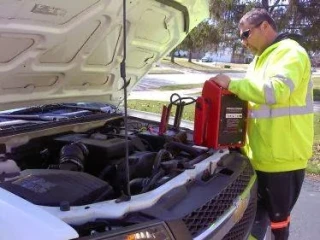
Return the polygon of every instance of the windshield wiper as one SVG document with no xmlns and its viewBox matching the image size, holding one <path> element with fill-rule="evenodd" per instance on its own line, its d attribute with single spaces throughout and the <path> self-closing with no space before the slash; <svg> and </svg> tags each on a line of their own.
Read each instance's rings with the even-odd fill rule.
<svg viewBox="0 0 320 240">
<path fill-rule="evenodd" d="M 33 115 L 15 114 L 0 114 L 0 118 L 13 119 L 25 120 L 32 121 L 56 121 L 65 120 L 69 118 L 65 116 L 56 116 L 58 115 L 52 116 Z"/>
<path fill-rule="evenodd" d="M 56 105 L 64 108 L 73 109 L 82 110 L 86 110 L 91 112 L 95 112 L 106 113 L 105 111 L 100 108 L 86 107 L 76 105 L 62 104 L 58 104 Z"/>
<path fill-rule="evenodd" d="M 117 113 L 117 109 L 116 108 L 109 105 L 108 105 L 101 107 L 95 107 L 81 106 L 74 104 L 46 104 L 48 105 L 35 106 L 23 109 L 22 109 L 12 112 L 14 114 L 24 114 L 22 115 L 29 114 L 33 114 L 48 112 L 61 109 L 68 109 L 83 110 L 94 113 Z"/>
</svg>

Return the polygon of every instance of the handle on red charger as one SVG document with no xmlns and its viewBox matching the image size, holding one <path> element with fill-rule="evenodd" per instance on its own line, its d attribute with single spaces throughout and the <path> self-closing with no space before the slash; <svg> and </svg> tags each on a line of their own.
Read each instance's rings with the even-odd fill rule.
<svg viewBox="0 0 320 240">
<path fill-rule="evenodd" d="M 205 136 L 206 125 L 207 121 L 206 116 L 207 108 L 206 103 L 204 97 L 198 97 L 196 102 L 196 106 L 194 120 L 194 132 L 193 139 L 195 144 L 197 145 L 201 145 L 206 141 Z"/>
</svg>

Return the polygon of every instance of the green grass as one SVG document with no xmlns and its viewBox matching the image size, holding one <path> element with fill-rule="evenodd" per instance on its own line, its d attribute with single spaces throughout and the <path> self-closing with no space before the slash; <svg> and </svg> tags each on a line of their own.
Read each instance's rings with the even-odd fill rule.
<svg viewBox="0 0 320 240">
<path fill-rule="evenodd" d="M 168 102 L 155 101 L 145 100 L 129 100 L 128 103 L 128 108 L 134 109 L 136 110 L 150 112 L 155 113 L 159 113 L 159 115 L 162 111 L 162 107 L 164 105 L 168 106 Z M 194 119 L 194 104 L 190 104 L 192 105 L 186 105 L 184 109 L 182 118 L 185 120 L 193 121 Z M 174 116 L 175 110 L 175 106 L 173 106 L 171 110 L 171 116 Z"/>
<path fill-rule="evenodd" d="M 307 172 L 316 174 L 320 175 L 320 113 L 316 113 L 315 115 L 314 124 L 315 136 L 313 150 L 313 155 L 312 159 L 308 162 L 307 171 Z"/>
<path fill-rule="evenodd" d="M 203 83 L 199 84 L 186 84 L 172 85 L 162 86 L 158 88 L 157 89 L 157 90 L 166 91 L 183 90 L 197 88 L 201 88 L 203 87 Z"/>
<path fill-rule="evenodd" d="M 313 79 L 314 90 L 313 94 L 314 92 L 314 100 L 319 101 L 320 101 L 320 76 L 315 76 L 311 79 Z"/>
<path fill-rule="evenodd" d="M 316 113 L 315 116 L 314 121 L 315 139 L 313 149 L 314 149 L 313 154 L 313 156 L 308 163 L 307 172 L 320 175 L 320 113 Z M 158 113 L 160 114 L 162 110 L 162 106 L 164 105 L 168 105 L 168 102 L 140 100 L 129 100 L 128 103 L 128 107 L 132 109 L 149 112 Z M 195 106 L 196 105 L 193 104 L 185 106 L 182 118 L 185 120 L 193 121 L 194 119 L 194 112 Z M 175 107 L 174 105 L 171 111 L 171 116 L 174 116 L 175 111 Z"/>
<path fill-rule="evenodd" d="M 311 159 L 308 163 L 306 170 L 307 173 L 310 174 L 320 175 L 320 163 L 319 163 L 320 161 L 318 160 L 311 161 Z"/>
<path fill-rule="evenodd" d="M 320 89 L 320 76 L 318 75 L 314 76 L 312 78 L 315 90 L 316 89 Z"/>
<path fill-rule="evenodd" d="M 319 142 L 320 144 L 320 113 L 315 113 L 314 124 L 315 136 L 315 140 Z"/>
</svg>

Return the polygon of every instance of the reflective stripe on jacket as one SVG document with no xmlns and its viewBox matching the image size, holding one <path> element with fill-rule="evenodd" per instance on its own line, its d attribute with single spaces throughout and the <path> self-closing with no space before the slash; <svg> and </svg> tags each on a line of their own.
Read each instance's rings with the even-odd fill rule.
<svg viewBox="0 0 320 240">
<path fill-rule="evenodd" d="M 247 141 L 244 151 L 251 160 L 255 169 L 267 172 L 278 172 L 295 170 L 305 168 L 308 160 L 312 155 L 312 149 L 314 132 L 313 127 L 313 104 L 310 60 L 305 50 L 296 42 L 290 39 L 286 39 L 269 46 L 260 56 L 256 56 L 252 63 L 250 64 L 245 78 L 238 80 L 232 80 L 229 85 L 229 90 L 237 95 L 244 100 L 249 101 L 249 115 L 248 124 Z"/>
</svg>

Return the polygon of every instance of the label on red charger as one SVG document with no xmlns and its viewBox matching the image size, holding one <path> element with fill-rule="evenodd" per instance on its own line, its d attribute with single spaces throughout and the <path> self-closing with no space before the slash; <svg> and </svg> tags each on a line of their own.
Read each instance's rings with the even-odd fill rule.
<svg viewBox="0 0 320 240">
<path fill-rule="evenodd" d="M 242 116 L 242 113 L 237 114 L 233 113 L 227 113 L 226 116 L 227 120 L 228 119 L 232 118 L 230 119 L 236 119 L 240 118 L 241 120 Z"/>
<path fill-rule="evenodd" d="M 227 95 L 221 99 L 220 114 L 219 130 L 219 134 L 218 143 L 222 146 L 227 146 L 242 145 L 245 135 L 245 123 L 247 107 L 245 102 L 240 99 L 234 95 Z"/>
<path fill-rule="evenodd" d="M 225 126 L 225 131 L 229 133 L 233 133 L 238 132 L 239 124 L 241 120 L 243 117 L 242 110 L 244 110 L 240 107 L 228 107 L 226 108 L 225 119 L 226 119 Z"/>
<path fill-rule="evenodd" d="M 228 119 L 232 118 L 234 119 L 241 118 L 243 117 L 242 110 L 244 110 L 240 107 L 227 107 L 226 109 L 226 113 L 225 118 L 230 118 Z"/>
</svg>

